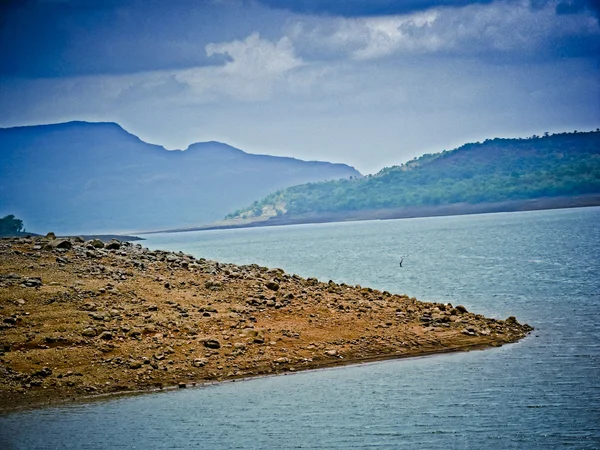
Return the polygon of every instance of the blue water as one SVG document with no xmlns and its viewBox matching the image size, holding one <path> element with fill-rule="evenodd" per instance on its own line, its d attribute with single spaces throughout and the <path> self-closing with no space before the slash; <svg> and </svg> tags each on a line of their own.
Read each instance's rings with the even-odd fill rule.
<svg viewBox="0 0 600 450">
<path fill-rule="evenodd" d="M 321 279 L 375 287 L 428 300 L 462 304 L 472 311 L 500 318 L 513 315 L 537 328 L 530 336 L 519 343 L 494 349 L 309 372 L 220 385 L 27 411 L 0 416 L 0 448 L 174 448 L 249 448 L 507 449 L 600 448 L 600 207 L 568 210 L 294 226 L 272 228 L 151 235 L 145 246 L 182 251 L 201 257 L 242 264 L 255 263 Z M 399 255 L 408 254 L 402 268 L 398 267 Z"/>
</svg>

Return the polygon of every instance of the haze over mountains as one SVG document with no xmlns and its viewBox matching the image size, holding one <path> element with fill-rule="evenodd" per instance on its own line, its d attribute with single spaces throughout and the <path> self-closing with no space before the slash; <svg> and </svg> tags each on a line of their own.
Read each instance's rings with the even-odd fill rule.
<svg viewBox="0 0 600 450">
<path fill-rule="evenodd" d="M 299 160 L 292 158 L 250 154 L 222 143 L 210 142 L 191 144 L 186 151 L 169 151 L 160 146 L 146 143 L 114 123 L 69 122 L 65 123 L 0 129 L 0 215 L 13 214 L 24 220 L 27 230 L 37 232 L 53 231 L 60 233 L 106 232 L 146 230 L 193 226 L 221 219 L 228 213 L 278 189 L 307 182 L 329 180 L 361 175 L 353 167 L 343 164 Z"/>
<path fill-rule="evenodd" d="M 444 215 L 497 210 L 514 210 L 514 203 L 545 198 L 543 208 L 582 205 L 581 201 L 550 201 L 559 197 L 570 198 L 600 194 L 600 130 L 592 132 L 577 132 L 513 139 L 489 139 L 482 143 L 466 144 L 454 150 L 424 155 L 402 165 L 386 168 L 374 175 L 356 179 L 336 180 L 323 183 L 313 183 L 286 188 L 229 215 L 228 219 L 268 220 L 272 223 L 294 223 L 306 221 L 327 221 L 355 219 L 404 217 L 410 215 L 437 215 L 444 209 Z M 493 209 L 485 207 L 472 208 L 471 205 L 487 205 L 494 204 Z M 505 209 L 496 204 L 514 202 Z M 587 204 L 597 204 L 598 200 L 586 200 Z M 527 209 L 527 205 L 518 204 L 517 209 Z M 447 208 L 451 205 L 463 205 L 458 208 Z"/>
</svg>

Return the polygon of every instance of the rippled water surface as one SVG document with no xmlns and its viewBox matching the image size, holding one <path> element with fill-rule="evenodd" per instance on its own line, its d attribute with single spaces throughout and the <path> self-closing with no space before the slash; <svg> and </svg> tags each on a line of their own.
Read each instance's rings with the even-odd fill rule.
<svg viewBox="0 0 600 450">
<path fill-rule="evenodd" d="M 568 210 L 294 226 L 271 228 L 151 235 L 145 246 L 176 250 L 219 261 L 279 267 L 302 276 L 370 286 L 429 300 L 464 304 L 469 310 L 500 318 L 513 315 L 537 328 L 531 336 L 516 344 L 494 349 L 317 371 L 233 383 L 0 415 L 0 448 L 178 448 L 308 448 L 505 449 L 600 448 L 600 207 Z M 401 269 L 397 263 L 403 254 L 408 254 Z"/>
</svg>

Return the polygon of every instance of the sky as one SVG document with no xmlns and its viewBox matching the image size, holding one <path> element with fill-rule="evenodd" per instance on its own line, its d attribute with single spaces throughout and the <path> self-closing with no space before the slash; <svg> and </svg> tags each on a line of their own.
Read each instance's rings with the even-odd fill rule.
<svg viewBox="0 0 600 450">
<path fill-rule="evenodd" d="M 248 152 L 348 163 L 367 175 L 418 156 L 493 137 L 523 137 L 550 132 L 597 129 L 600 125 L 600 2 L 596 0 L 369 0 L 0 0 L 0 128 L 77 120 L 116 122 L 145 141 L 180 150 L 192 143 L 213 140 L 227 143 Z"/>
</svg>

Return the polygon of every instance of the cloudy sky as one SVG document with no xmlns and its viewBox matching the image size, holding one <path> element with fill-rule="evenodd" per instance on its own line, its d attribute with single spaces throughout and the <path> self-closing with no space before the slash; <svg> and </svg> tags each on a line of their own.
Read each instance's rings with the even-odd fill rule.
<svg viewBox="0 0 600 450">
<path fill-rule="evenodd" d="M 349 163 L 366 174 L 425 153 L 451 149 L 463 143 L 498 136 L 525 136 L 550 132 L 594 129 L 600 126 L 600 46 L 599 5 L 597 0 L 298 0 L 1 0 L 0 9 L 0 127 L 79 120 L 117 122 L 144 140 L 173 150 L 199 141 L 220 140 L 249 152 Z"/>
</svg>

